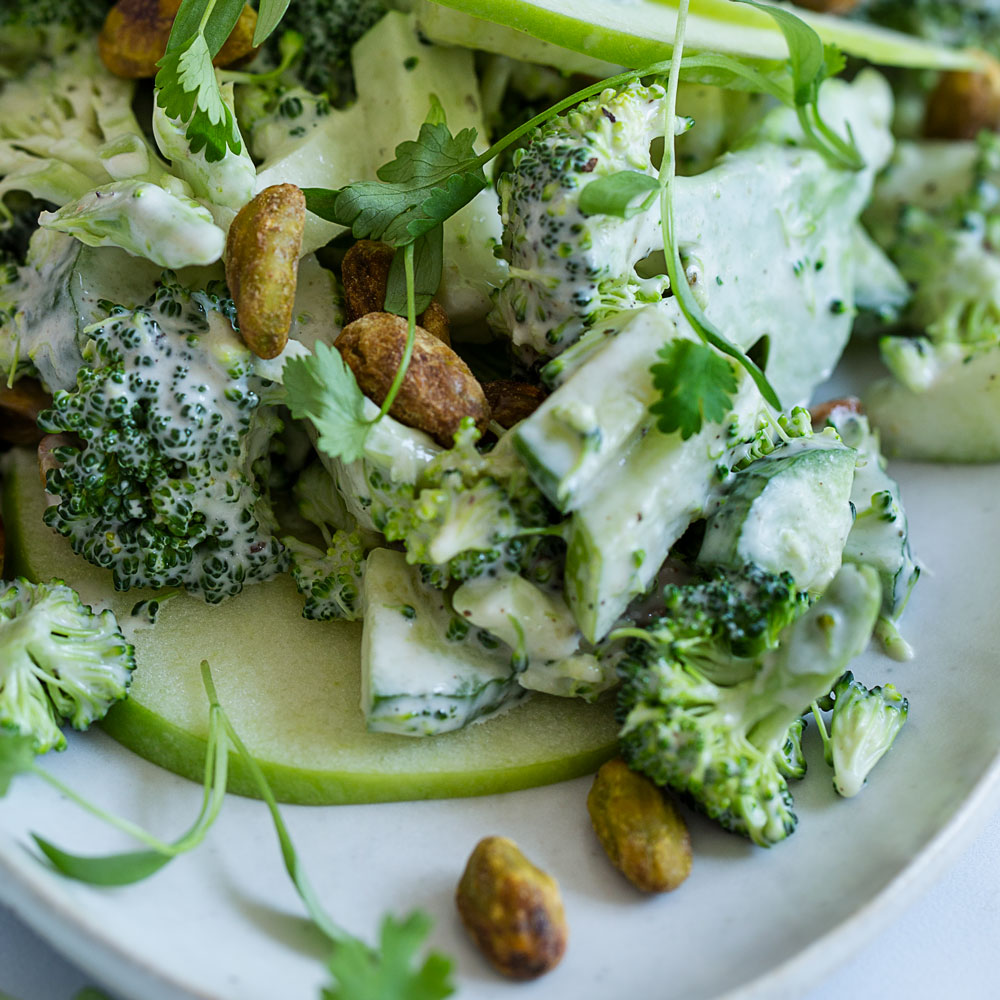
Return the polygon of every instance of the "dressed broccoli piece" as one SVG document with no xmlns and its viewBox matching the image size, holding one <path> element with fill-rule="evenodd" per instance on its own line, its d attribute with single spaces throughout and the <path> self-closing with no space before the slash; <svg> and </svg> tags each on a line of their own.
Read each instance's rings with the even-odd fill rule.
<svg viewBox="0 0 1000 1000">
<path fill-rule="evenodd" d="M 113 306 L 100 328 L 93 331 L 74 390 L 56 392 L 52 407 L 38 419 L 45 432 L 75 434 L 80 443 L 57 448 L 58 467 L 49 473 L 47 487 L 60 501 L 46 510 L 45 522 L 69 539 L 75 551 L 97 565 L 111 569 L 116 588 L 184 586 L 212 603 L 239 592 L 245 584 L 268 579 L 285 567 L 285 554 L 273 533 L 274 523 L 264 486 L 266 470 L 258 477 L 256 468 L 280 422 L 273 407 L 261 403 L 275 375 L 274 363 L 263 364 L 243 346 L 233 330 L 233 302 L 214 293 L 185 290 L 170 274 L 147 304 L 135 310 Z"/>
<path fill-rule="evenodd" d="M 425 579 L 443 587 L 449 579 L 464 580 L 501 567 L 517 570 L 522 560 L 530 557 L 536 547 L 513 544 L 520 537 L 549 525 L 550 508 L 515 454 L 506 434 L 490 452 L 480 453 L 475 446 L 480 434 L 470 421 L 456 436 L 455 448 L 439 453 L 421 472 L 415 482 L 412 497 L 388 512 L 383 530 L 389 541 L 403 541 L 409 563 L 421 563 Z"/>
<path fill-rule="evenodd" d="M 889 749 L 907 718 L 908 702 L 892 684 L 867 689 L 848 670 L 831 692 L 833 710 L 828 735 L 819 713 L 815 713 L 824 742 L 826 762 L 834 768 L 834 787 L 840 796 L 849 797 L 856 795 L 864 785 L 868 775 Z"/>
<path fill-rule="evenodd" d="M 350 515 L 333 479 L 321 463 L 316 461 L 306 468 L 295 483 L 294 492 L 299 514 L 319 532 L 323 541 L 322 548 L 292 536 L 283 536 L 282 541 L 288 551 L 291 571 L 299 591 L 305 598 L 303 617 L 316 620 L 359 620 L 363 613 L 363 582 L 365 558 L 368 547 L 355 519 Z"/>
<path fill-rule="evenodd" d="M 735 595 L 727 599 L 722 576 L 706 592 L 706 584 L 690 584 L 690 591 L 668 595 L 669 614 L 645 629 L 627 630 L 635 639 L 619 666 L 624 682 L 619 694 L 622 752 L 629 765 L 659 783 L 690 795 L 697 806 L 725 827 L 768 847 L 792 834 L 797 822 L 786 778 L 805 769 L 799 746 L 802 716 L 812 702 L 829 692 L 851 658 L 865 648 L 879 608 L 880 590 L 877 575 L 868 567 L 844 566 L 819 601 L 809 607 L 784 578 L 749 577 L 757 583 L 746 591 L 747 572 L 734 578 Z M 749 656 L 744 656 L 744 621 L 751 623 Z M 704 603 L 712 609 L 722 604 L 721 620 L 699 610 Z"/>
<path fill-rule="evenodd" d="M 126 696 L 135 664 L 132 647 L 125 641 L 111 610 L 96 613 L 82 603 L 76 592 L 58 580 L 38 585 L 21 579 L 0 583 L 0 726 L 33 737 L 35 753 L 64 748 L 66 741 L 59 724 L 68 723 L 81 730 L 105 715 L 112 704 Z"/>
<path fill-rule="evenodd" d="M 340 105 L 354 96 L 354 82 L 350 59 L 351 48 L 387 11 L 387 5 L 381 0 L 292 0 L 281 24 L 282 31 L 293 31 L 302 37 L 304 43 L 301 56 L 295 64 L 294 71 L 300 82 L 311 91 L 324 93 Z M 280 61 L 281 33 L 276 33 L 267 43 L 268 50 L 276 61 Z"/>
<path fill-rule="evenodd" d="M 633 266 L 658 239 L 658 216 L 642 211 L 628 221 L 601 215 L 585 217 L 578 208 L 581 192 L 592 181 L 627 169 L 655 176 L 649 153 L 650 143 L 662 134 L 664 88 L 658 84 L 643 86 L 635 82 L 619 92 L 609 90 L 540 128 L 526 147 L 515 152 L 513 171 L 500 177 L 501 214 L 504 225 L 503 246 L 513 277 L 501 288 L 492 321 L 510 335 L 515 345 L 526 345 L 545 357 L 555 355 L 579 337 L 584 329 L 610 315 L 640 304 L 658 301 L 667 291 L 670 282 L 664 275 L 641 279 Z"/>
<path fill-rule="evenodd" d="M 915 292 L 902 320 L 913 334 L 884 337 L 880 342 L 881 354 L 893 377 L 876 383 L 864 394 L 866 408 L 889 454 L 918 459 L 961 461 L 991 461 L 1000 457 L 1000 436 L 995 383 L 1000 365 L 1000 255 L 996 250 L 1000 229 L 1000 135 L 983 131 L 976 144 L 956 143 L 958 154 L 932 159 L 938 166 L 933 178 L 947 194 L 927 199 L 920 190 L 925 175 L 906 169 L 920 148 L 904 144 L 877 191 L 872 211 L 879 222 L 875 233 Z M 891 214 L 897 221 L 893 229 L 884 221 Z"/>
<path fill-rule="evenodd" d="M 293 578 L 299 591 L 305 598 L 303 617 L 315 620 L 359 620 L 363 613 L 363 582 L 365 553 L 359 534 L 338 530 L 330 538 L 325 551 L 292 537 L 284 537 L 282 541 L 289 553 Z"/>
</svg>

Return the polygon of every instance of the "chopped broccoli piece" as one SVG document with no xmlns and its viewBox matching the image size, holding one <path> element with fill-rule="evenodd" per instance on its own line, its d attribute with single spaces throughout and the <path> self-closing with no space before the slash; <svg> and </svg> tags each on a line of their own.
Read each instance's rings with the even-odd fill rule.
<svg viewBox="0 0 1000 1000">
<path fill-rule="evenodd" d="M 37 584 L 19 579 L 0 583 L 0 726 L 33 737 L 35 753 L 65 748 L 66 740 L 58 725 L 67 722 L 77 729 L 83 729 L 104 716 L 112 704 L 126 696 L 135 664 L 132 647 L 124 640 L 114 615 L 109 609 L 98 614 L 82 603 L 78 594 L 59 580 Z"/>
<path fill-rule="evenodd" d="M 808 607 L 786 580 L 761 578 L 756 590 L 746 594 L 738 584 L 731 598 L 703 583 L 690 584 L 692 593 L 679 592 L 669 599 L 681 617 L 665 616 L 646 629 L 621 630 L 618 634 L 635 638 L 618 667 L 624 682 L 619 694 L 622 752 L 628 764 L 659 783 L 690 795 L 697 806 L 726 827 L 765 847 L 791 835 L 797 822 L 786 778 L 805 769 L 800 749 L 801 717 L 813 702 L 828 693 L 851 658 L 865 648 L 879 609 L 880 589 L 877 575 L 868 567 L 844 566 L 817 603 Z M 698 611 L 701 603 L 723 610 L 722 625 Z M 755 656 L 740 657 L 747 621 Z M 754 593 L 762 600 L 756 612 L 749 601 Z"/>
<path fill-rule="evenodd" d="M 114 0 L 5 0 L 0 9 L 0 30 L 12 26 L 43 27 L 56 24 L 83 32 L 100 28 Z"/>
<path fill-rule="evenodd" d="M 509 435 L 505 435 L 491 451 L 481 454 L 476 447 L 479 434 L 468 417 L 452 449 L 439 453 L 420 473 L 409 496 L 388 511 L 382 530 L 390 541 L 403 541 L 408 562 L 423 564 L 425 580 L 443 587 L 450 579 L 465 580 L 502 566 L 515 570 L 535 553 L 536 546 L 515 544 L 519 537 L 549 526 L 551 509 L 509 443 Z"/>
<path fill-rule="evenodd" d="M 293 31 L 302 37 L 304 42 L 301 55 L 294 68 L 294 73 L 305 87 L 314 92 L 324 92 L 340 105 L 351 99 L 354 93 L 354 82 L 350 59 L 351 47 L 389 10 L 384 0 L 292 0 L 281 23 L 282 31 Z M 267 50 L 276 63 L 281 61 L 281 31 L 267 40 Z"/>
<path fill-rule="evenodd" d="M 826 761 L 834 768 L 833 784 L 839 795 L 846 797 L 856 796 L 866 782 L 867 776 L 889 749 L 907 719 L 908 702 L 892 684 L 867 689 L 848 670 L 831 692 L 833 708 L 829 734 L 825 730 L 820 716 L 815 712 L 824 741 Z"/>
<path fill-rule="evenodd" d="M 302 617 L 315 620 L 359 620 L 364 613 L 362 587 L 366 554 L 359 534 L 338 530 L 332 536 L 325 551 L 292 537 L 282 538 L 291 560 L 291 571 L 299 592 L 306 597 Z"/>
<path fill-rule="evenodd" d="M 594 180 L 628 169 L 655 176 L 649 154 L 650 143 L 662 134 L 662 86 L 633 84 L 619 92 L 609 90 L 540 128 L 527 146 L 514 153 L 513 170 L 500 178 L 501 214 L 504 224 L 503 248 L 513 269 L 511 279 L 501 288 L 492 322 L 510 334 L 515 345 L 527 345 L 544 356 L 552 356 L 576 340 L 584 329 L 612 314 L 642 303 L 658 302 L 667 292 L 669 281 L 664 275 L 641 279 L 634 270 L 636 258 L 658 239 L 658 217 L 641 212 L 628 222 L 606 216 L 584 216 L 579 209 L 581 190 Z"/>
<path fill-rule="evenodd" d="M 45 522 L 69 539 L 75 551 L 97 565 L 111 569 L 116 588 L 181 586 L 213 603 L 239 592 L 245 584 L 268 579 L 285 568 L 286 554 L 273 533 L 274 524 L 263 482 L 255 470 L 280 422 L 273 407 L 261 403 L 270 383 L 257 372 L 258 362 L 233 333 L 233 302 L 214 293 L 186 290 L 168 273 L 148 304 L 135 310 L 113 307 L 87 347 L 75 390 L 56 392 L 51 409 L 40 415 L 39 426 L 47 432 L 75 434 L 79 441 L 56 449 L 59 466 L 49 473 L 47 487 L 60 501 L 46 510 Z"/>
</svg>

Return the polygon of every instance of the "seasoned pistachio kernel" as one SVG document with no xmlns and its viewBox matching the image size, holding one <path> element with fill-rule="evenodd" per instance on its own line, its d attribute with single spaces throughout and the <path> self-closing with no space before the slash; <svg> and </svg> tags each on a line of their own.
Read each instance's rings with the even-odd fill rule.
<svg viewBox="0 0 1000 1000">
<path fill-rule="evenodd" d="M 689 834 L 683 820 L 658 786 L 642 775 L 629 769 L 622 758 L 615 758 L 604 764 L 597 773 L 587 800 L 588 811 L 597 837 L 613 865 L 642 892 L 665 892 L 674 890 L 689 876 L 692 862 Z"/>
<path fill-rule="evenodd" d="M 157 70 L 157 62 L 164 55 L 167 43 L 181 0 L 120 0 L 108 13 L 98 39 L 98 50 L 105 67 L 116 76 L 133 79 L 155 77 Z M 229 37 L 212 62 L 218 66 L 227 66 L 243 60 L 253 52 L 252 40 L 257 20 L 256 12 L 247 4 Z"/>
<path fill-rule="evenodd" d="M 1000 127 L 1000 64 L 991 61 L 987 72 L 950 71 L 942 74 L 938 83 L 927 102 L 923 130 L 926 137 L 935 139 L 972 140 L 984 129 L 995 130 Z"/>
<path fill-rule="evenodd" d="M 563 905 L 557 884 L 550 876 L 528 861 L 515 844 L 507 838 L 493 836 L 480 840 L 470 857 L 457 889 L 456 902 L 464 924 L 475 942 L 498 971 L 511 978 L 522 980 L 535 978 L 552 969 L 562 958 L 567 943 L 567 929 Z"/>
<path fill-rule="evenodd" d="M 424 431 L 445 447 L 450 447 L 463 419 L 470 417 L 480 430 L 485 430 L 489 419 L 489 408 L 482 388 L 462 359 L 449 347 L 418 326 L 412 356 L 403 382 L 389 412 L 394 418 L 407 425 Z M 408 331 L 407 320 L 389 313 L 378 312 L 367 314 L 345 327 L 334 344 L 352 370 L 363 393 L 379 405 L 384 401 L 403 357 Z"/>
<path fill-rule="evenodd" d="M 387 243 L 364 239 L 354 244 L 344 257 L 341 270 L 348 323 L 370 313 L 384 311 L 389 275 L 395 252 Z M 418 325 L 450 347 L 450 324 L 446 313 L 440 304 L 432 302 L 424 312 L 417 317 Z"/>
<path fill-rule="evenodd" d="M 283 184 L 270 187 L 261 192 L 239 211 L 229 230 L 225 258 L 226 280 L 235 303 L 241 335 L 248 347 L 261 358 L 268 359 L 277 356 L 285 347 L 291 325 L 297 280 L 297 269 L 305 221 L 305 199 L 301 190 L 293 184 Z"/>
<path fill-rule="evenodd" d="M 520 421 L 530 416 L 545 399 L 547 394 L 543 388 L 535 384 L 508 379 L 501 379 L 483 383 L 483 389 L 490 406 L 491 418 L 505 428 L 510 428 Z"/>
<path fill-rule="evenodd" d="M 42 432 L 38 430 L 36 423 L 39 413 L 51 405 L 51 398 L 36 380 L 28 378 L 22 378 L 12 386 L 8 386 L 5 381 L 0 382 L 0 441 L 18 445 L 36 445 L 42 438 Z"/>
</svg>

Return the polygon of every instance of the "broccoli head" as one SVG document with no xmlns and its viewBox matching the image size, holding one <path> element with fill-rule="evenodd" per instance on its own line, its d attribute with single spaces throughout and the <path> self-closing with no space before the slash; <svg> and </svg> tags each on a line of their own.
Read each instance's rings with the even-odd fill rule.
<svg viewBox="0 0 1000 1000">
<path fill-rule="evenodd" d="M 829 692 L 849 660 L 866 646 L 879 610 L 880 590 L 877 574 L 867 567 L 844 566 L 819 601 L 811 605 L 782 579 L 744 570 L 734 578 L 727 597 L 724 578 L 688 585 L 689 594 L 671 593 L 667 614 L 646 629 L 621 630 L 634 639 L 618 667 L 623 680 L 618 703 L 622 753 L 629 765 L 660 784 L 687 794 L 710 818 L 766 847 L 791 835 L 797 822 L 786 778 L 801 776 L 805 766 L 800 747 L 803 712 Z M 743 657 L 748 621 L 753 654 Z M 722 612 L 722 624 L 714 625 L 708 610 Z"/>
<path fill-rule="evenodd" d="M 490 452 L 480 452 L 475 445 L 480 435 L 468 418 L 455 438 L 455 447 L 438 454 L 421 472 L 410 494 L 400 495 L 402 502 L 388 510 L 383 530 L 388 540 L 403 542 L 409 563 L 421 565 L 425 582 L 444 587 L 450 579 L 466 580 L 502 566 L 515 573 L 539 554 L 539 545 L 525 544 L 524 537 L 547 527 L 552 509 L 534 484 L 525 466 L 518 459 L 506 434 Z"/>
<path fill-rule="evenodd" d="M 504 254 L 511 265 L 511 277 L 499 291 L 492 322 L 510 335 L 515 345 L 526 345 L 545 357 L 555 355 L 578 338 L 584 329 L 610 315 L 641 303 L 659 301 L 670 284 L 663 275 L 640 279 L 633 266 L 659 240 L 658 214 L 640 212 L 628 222 L 602 215 L 585 216 L 579 208 L 582 191 L 595 180 L 627 169 L 655 176 L 649 153 L 650 143 L 662 134 L 662 86 L 634 84 L 618 92 L 611 89 L 567 114 L 554 119 L 535 132 L 527 146 L 515 152 L 513 169 L 499 179 Z"/>
<path fill-rule="evenodd" d="M 64 721 L 81 730 L 105 715 L 112 704 L 126 696 L 135 664 L 132 647 L 124 640 L 112 611 L 96 613 L 83 604 L 76 592 L 58 580 L 38 585 L 21 579 L 0 583 L 0 726 L 33 738 L 35 753 L 64 748 L 66 740 L 59 727 Z"/>
<path fill-rule="evenodd" d="M 325 551 L 293 537 L 282 538 L 291 558 L 291 571 L 299 592 L 305 597 L 303 617 L 315 620 L 359 620 L 363 614 L 363 579 L 366 554 L 359 534 L 338 530 L 331 536 Z"/>
<path fill-rule="evenodd" d="M 354 84 L 350 58 L 351 48 L 387 11 L 387 5 L 381 0 L 292 0 L 281 24 L 283 31 L 293 31 L 304 40 L 301 54 L 295 66 L 295 72 L 300 82 L 311 91 L 327 93 L 337 104 L 343 104 L 354 95 Z M 281 61 L 281 32 L 272 36 L 266 46 L 277 63 Z"/>
<path fill-rule="evenodd" d="M 0 7 L 0 30 L 13 26 L 37 27 L 60 26 L 82 31 L 95 30 L 101 26 L 114 0 L 5 0 Z"/>
<path fill-rule="evenodd" d="M 180 287 L 168 272 L 148 304 L 135 310 L 110 305 L 108 318 L 94 331 L 74 390 L 56 392 L 51 409 L 40 415 L 39 426 L 47 432 L 71 434 L 75 442 L 56 449 L 59 466 L 49 472 L 47 487 L 60 501 L 46 510 L 46 523 L 69 539 L 75 551 L 96 565 L 111 569 L 116 588 L 181 586 L 213 603 L 239 592 L 245 584 L 268 579 L 285 568 L 286 556 L 273 532 L 274 522 L 261 476 L 255 470 L 280 422 L 273 407 L 261 405 L 261 395 L 272 384 L 254 370 L 258 360 L 240 343 L 233 329 L 233 303 L 211 291 L 195 292 Z"/>
<path fill-rule="evenodd" d="M 834 768 L 833 786 L 842 797 L 855 796 L 864 785 L 868 775 L 889 749 L 906 721 L 909 703 L 892 684 L 867 689 L 848 670 L 831 691 L 832 711 L 829 735 L 821 724 L 824 740 L 826 762 Z"/>
</svg>

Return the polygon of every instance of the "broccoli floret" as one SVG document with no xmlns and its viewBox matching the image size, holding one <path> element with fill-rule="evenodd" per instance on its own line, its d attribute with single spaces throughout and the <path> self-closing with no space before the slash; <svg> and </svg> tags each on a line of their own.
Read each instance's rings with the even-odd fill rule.
<svg viewBox="0 0 1000 1000">
<path fill-rule="evenodd" d="M 292 574 L 299 592 L 305 597 L 303 617 L 315 620 L 359 620 L 363 614 L 363 582 L 365 555 L 360 534 L 337 530 L 330 539 L 325 552 L 314 546 L 291 537 L 281 539 L 290 554 Z"/>
<path fill-rule="evenodd" d="M 82 32 L 94 30 L 101 26 L 114 0 L 5 0 L 0 9 L 0 29 L 12 26 L 25 26 L 40 27 L 55 25 L 71 28 Z"/>
<path fill-rule="evenodd" d="M 388 510 L 383 529 L 387 539 L 404 543 L 408 562 L 422 564 L 425 582 L 444 587 L 450 579 L 466 580 L 502 566 L 515 572 L 535 554 L 535 547 L 512 544 L 520 537 L 549 525 L 551 509 L 514 452 L 507 434 L 490 452 L 480 453 L 475 446 L 480 434 L 467 417 L 452 449 L 441 453 L 422 470 L 406 502 Z"/>
<path fill-rule="evenodd" d="M 302 53 L 293 69 L 300 82 L 311 91 L 327 93 L 337 104 L 347 103 L 354 95 L 354 83 L 350 57 L 351 47 L 389 10 L 384 0 L 292 0 L 281 24 L 283 31 L 293 31 L 303 38 Z M 267 49 L 276 63 L 281 61 L 281 34 L 277 33 L 267 42 Z"/>
<path fill-rule="evenodd" d="M 104 716 L 112 704 L 126 696 L 135 664 L 132 647 L 124 640 L 112 611 L 95 612 L 83 604 L 76 592 L 57 579 L 40 585 L 19 579 L 0 583 L 0 726 L 33 738 L 35 753 L 64 748 L 66 741 L 58 726 L 65 722 L 80 730 Z"/>
<path fill-rule="evenodd" d="M 786 777 L 805 770 L 800 748 L 801 718 L 812 702 L 828 693 L 851 658 L 865 648 L 879 608 L 880 590 L 877 575 L 867 567 L 844 566 L 818 602 L 809 606 L 779 577 L 757 591 L 765 597 L 755 618 L 746 594 L 739 590 L 730 600 L 738 614 L 727 612 L 730 601 L 703 596 L 705 583 L 691 583 L 692 593 L 672 598 L 684 613 L 679 619 L 667 615 L 647 628 L 622 631 L 635 639 L 618 667 L 624 682 L 618 697 L 622 753 L 629 764 L 658 783 L 688 794 L 700 809 L 727 828 L 768 847 L 792 834 L 797 822 Z M 754 647 L 760 649 L 777 638 L 777 644 L 742 662 L 739 652 L 744 633 L 742 622 L 749 617 L 756 633 Z M 711 606 L 723 605 L 723 627 L 697 612 L 706 599 Z"/>
<path fill-rule="evenodd" d="M 640 212 L 628 223 L 604 215 L 584 216 L 579 209 L 580 192 L 592 181 L 627 169 L 655 176 L 649 154 L 650 143 L 662 134 L 662 88 L 658 83 L 647 87 L 635 83 L 619 92 L 609 90 L 540 128 L 526 147 L 515 152 L 513 170 L 500 178 L 501 214 L 504 225 L 503 248 L 512 269 L 512 277 L 500 290 L 492 321 L 511 336 L 515 345 L 527 345 L 545 357 L 553 355 L 578 338 L 584 329 L 605 317 L 644 302 L 659 301 L 670 285 L 663 275 L 640 279 L 634 269 L 636 248 L 657 243 L 658 215 Z"/>
<path fill-rule="evenodd" d="M 56 392 L 52 408 L 41 415 L 38 423 L 46 432 L 74 434 L 77 442 L 56 449 L 59 467 L 49 473 L 47 487 L 60 501 L 46 510 L 45 522 L 69 539 L 75 551 L 97 565 L 111 569 L 116 588 L 181 586 L 213 603 L 239 592 L 245 584 L 268 579 L 286 567 L 285 553 L 273 534 L 274 524 L 259 463 L 280 423 L 273 407 L 261 403 L 271 383 L 258 372 L 259 363 L 233 333 L 233 302 L 214 293 L 186 290 L 167 272 L 162 285 L 143 308 L 109 307 L 109 316 L 93 334 L 74 390 Z"/>
<path fill-rule="evenodd" d="M 819 713 L 814 710 L 823 737 L 826 761 L 834 770 L 833 785 L 840 796 L 849 797 L 856 795 L 866 783 L 867 776 L 889 749 L 907 719 L 908 702 L 892 684 L 867 689 L 848 670 L 831 692 L 833 710 L 828 735 Z"/>
</svg>

